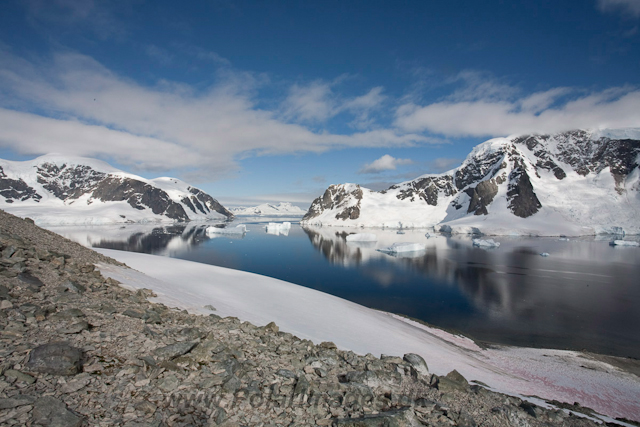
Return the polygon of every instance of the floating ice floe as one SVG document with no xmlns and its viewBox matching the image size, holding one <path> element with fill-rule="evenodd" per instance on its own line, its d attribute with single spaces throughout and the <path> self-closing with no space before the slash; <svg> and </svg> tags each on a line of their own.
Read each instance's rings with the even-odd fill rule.
<svg viewBox="0 0 640 427">
<path fill-rule="evenodd" d="M 366 233 L 358 233 L 354 234 L 351 234 L 346 237 L 346 241 L 349 242 L 373 242 L 377 241 L 377 236 L 376 234 Z"/>
<path fill-rule="evenodd" d="M 482 240 L 484 239 L 473 239 L 473 246 L 484 248 L 496 248 L 500 246 L 500 242 L 496 242 L 492 239 Z"/>
<path fill-rule="evenodd" d="M 285 222 L 281 223 L 269 222 L 267 226 L 266 225 L 266 230 L 267 234 L 288 236 L 291 226 L 291 222 Z"/>
<path fill-rule="evenodd" d="M 213 235 L 223 234 L 240 235 L 247 233 L 246 225 L 241 224 L 235 227 L 228 227 L 222 228 L 211 226 L 206 229 L 206 233 L 208 236 Z"/>
<path fill-rule="evenodd" d="M 570 239 L 565 237 L 561 237 L 557 240 L 560 241 L 569 241 Z"/>
<path fill-rule="evenodd" d="M 540 256 L 544 257 L 548 257 L 551 255 L 548 253 L 544 252 L 539 254 L 541 255 Z"/>
<path fill-rule="evenodd" d="M 612 246 L 632 246 L 636 247 L 640 246 L 640 243 L 639 243 L 635 241 L 615 240 L 608 243 Z"/>
<path fill-rule="evenodd" d="M 389 247 L 377 249 L 378 251 L 392 255 L 399 254 L 424 251 L 426 245 L 418 243 L 394 243 Z"/>
</svg>

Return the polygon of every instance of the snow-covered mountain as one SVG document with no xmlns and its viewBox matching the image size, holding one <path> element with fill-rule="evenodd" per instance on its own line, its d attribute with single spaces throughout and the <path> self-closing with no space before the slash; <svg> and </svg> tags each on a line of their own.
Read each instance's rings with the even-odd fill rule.
<svg viewBox="0 0 640 427">
<path fill-rule="evenodd" d="M 281 202 L 277 205 L 265 203 L 254 207 L 242 207 L 230 208 L 232 213 L 237 216 L 302 216 L 306 214 L 306 211 L 288 202 Z"/>
<path fill-rule="evenodd" d="M 597 131 L 578 130 L 552 135 L 531 135 L 492 139 L 476 146 L 460 166 L 446 173 L 424 175 L 377 192 L 352 184 L 332 185 L 313 202 L 302 223 L 316 225 L 385 227 L 397 228 L 428 227 L 435 226 L 439 230 L 463 233 L 550 235 L 582 235 L 623 232 L 640 235 L 640 129 Z"/>
<path fill-rule="evenodd" d="M 6 211 L 24 217 L 30 217 L 40 224 L 102 224 L 128 222 L 168 222 L 230 218 L 234 215 L 208 194 L 178 179 L 165 177 L 153 179 L 146 179 L 117 169 L 104 162 L 95 159 L 48 154 L 32 160 L 20 162 L 0 160 L 0 207 Z"/>
</svg>

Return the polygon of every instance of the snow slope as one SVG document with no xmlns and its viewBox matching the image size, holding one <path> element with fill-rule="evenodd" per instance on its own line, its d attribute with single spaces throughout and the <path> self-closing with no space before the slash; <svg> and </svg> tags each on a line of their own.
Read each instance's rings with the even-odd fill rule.
<svg viewBox="0 0 640 427">
<path fill-rule="evenodd" d="M 306 212 L 297 206 L 287 202 L 281 202 L 277 205 L 265 203 L 254 207 L 241 207 L 231 208 L 230 210 L 234 215 L 239 216 L 302 216 L 306 214 Z"/>
<path fill-rule="evenodd" d="M 273 320 L 283 330 L 315 342 L 334 341 L 339 347 L 361 353 L 400 355 L 410 352 L 420 354 L 427 362 L 431 371 L 443 375 L 456 368 L 468 379 L 481 381 L 499 391 L 511 394 L 530 395 L 572 403 L 576 401 L 609 416 L 640 419 L 640 378 L 579 352 L 525 348 L 502 347 L 482 349 L 469 339 L 402 319 L 390 314 L 373 310 L 318 291 L 259 275 L 176 259 L 135 253 L 98 249 L 99 252 L 125 263 L 135 270 L 112 265 L 99 265 L 100 272 L 132 288 L 148 288 L 157 293 L 159 302 L 205 314 L 211 313 L 203 306 L 212 305 L 220 316 L 234 316 L 257 325 L 265 325 Z"/>
<path fill-rule="evenodd" d="M 33 218 L 37 224 L 58 225 L 86 225 L 124 223 L 167 222 L 231 218 L 232 214 L 206 193 L 178 179 L 165 177 L 153 179 L 147 179 L 121 171 L 100 160 L 49 154 L 29 161 L 17 162 L 0 159 L 0 208 L 19 216 Z"/>
<path fill-rule="evenodd" d="M 603 131 L 575 131 L 552 135 L 515 136 L 491 139 L 475 147 L 460 167 L 444 173 L 427 175 L 395 185 L 384 191 L 377 192 L 352 184 L 332 185 L 313 202 L 302 223 L 309 225 L 406 228 L 446 227 L 442 230 L 457 233 L 480 233 L 498 235 L 585 235 L 607 233 L 622 230 L 628 234 L 640 234 L 640 131 L 633 129 Z M 611 139 L 617 136 L 625 139 Z"/>
</svg>

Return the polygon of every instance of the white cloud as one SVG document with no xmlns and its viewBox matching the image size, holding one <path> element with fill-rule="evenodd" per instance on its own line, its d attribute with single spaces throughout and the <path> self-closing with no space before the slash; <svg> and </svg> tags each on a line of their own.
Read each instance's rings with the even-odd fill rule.
<svg viewBox="0 0 640 427">
<path fill-rule="evenodd" d="M 294 85 L 290 88 L 288 97 L 285 101 L 285 116 L 302 121 L 324 121 L 338 113 L 336 102 L 333 100 L 333 96 L 330 83 L 314 82 L 307 86 Z"/>
<path fill-rule="evenodd" d="M 640 89 L 625 86 L 587 93 L 567 88 L 557 88 L 523 97 L 506 100 L 481 98 L 469 101 L 444 100 L 424 106 L 406 104 L 399 107 L 396 112 L 395 125 L 407 132 L 422 132 L 427 131 L 452 136 L 503 136 L 516 133 L 555 132 L 580 128 L 605 128 L 640 127 Z M 579 94 L 568 99 L 570 94 Z"/>
<path fill-rule="evenodd" d="M 263 82 L 262 77 L 235 71 L 225 66 L 219 73 L 219 82 L 200 92 L 189 85 L 160 80 L 155 86 L 145 86 L 115 74 L 90 57 L 70 52 L 54 54 L 52 60 L 30 61 L 0 51 L 0 122 L 0 145 L 26 155 L 57 152 L 117 159 L 119 163 L 135 165 L 139 170 L 164 168 L 168 170 L 181 169 L 190 176 L 206 176 L 209 180 L 236 168 L 235 159 L 252 155 L 285 154 L 300 152 L 320 152 L 335 148 L 407 146 L 430 141 L 426 137 L 390 129 L 378 129 L 344 135 L 324 131 L 314 132 L 302 125 L 289 123 L 279 119 L 279 112 L 257 108 L 255 97 L 255 87 Z"/>
<path fill-rule="evenodd" d="M 395 170 L 398 166 L 411 164 L 414 162 L 410 159 L 398 159 L 386 154 L 371 163 L 365 165 L 360 169 L 358 173 L 363 174 L 373 174 L 378 173 L 389 170 Z"/>
<path fill-rule="evenodd" d="M 640 16 L 640 0 L 598 0 L 598 7 L 601 11 L 606 12 L 612 12 L 619 11 L 632 16 L 636 17 Z"/>
<path fill-rule="evenodd" d="M 370 118 L 370 113 L 380 107 L 386 98 L 382 93 L 383 87 L 374 87 L 367 94 L 351 98 L 340 96 L 333 92 L 333 87 L 345 79 L 339 78 L 332 82 L 315 81 L 307 85 L 295 84 L 289 89 L 289 93 L 283 104 L 283 115 L 286 119 L 301 122 L 324 122 L 342 113 L 350 113 L 355 117 L 351 124 L 355 127 L 361 129 L 369 128 L 373 123 Z"/>
</svg>

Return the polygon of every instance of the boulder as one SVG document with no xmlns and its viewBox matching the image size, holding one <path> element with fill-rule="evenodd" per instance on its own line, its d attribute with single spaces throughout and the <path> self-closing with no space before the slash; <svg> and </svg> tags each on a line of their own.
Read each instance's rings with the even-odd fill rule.
<svg viewBox="0 0 640 427">
<path fill-rule="evenodd" d="M 78 348 L 72 347 L 68 342 L 55 342 L 39 346 L 32 350 L 27 365 L 28 370 L 35 372 L 46 373 L 54 375 L 74 375 L 81 371 L 81 366 L 82 350 Z"/>
</svg>

